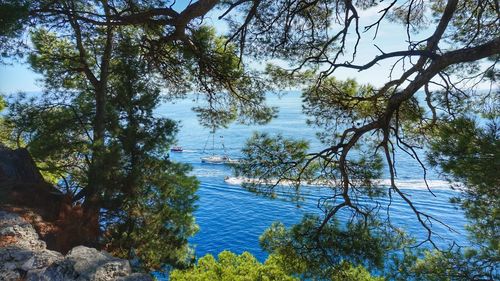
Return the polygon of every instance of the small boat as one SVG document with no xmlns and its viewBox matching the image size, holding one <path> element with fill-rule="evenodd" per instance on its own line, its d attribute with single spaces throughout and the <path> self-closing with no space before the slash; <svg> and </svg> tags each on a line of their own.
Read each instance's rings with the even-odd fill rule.
<svg viewBox="0 0 500 281">
<path fill-rule="evenodd" d="M 218 155 L 210 155 L 212 156 L 201 157 L 201 161 L 202 163 L 213 164 L 237 164 L 241 162 L 237 159 L 233 159 L 227 156 L 223 155 L 224 156 Z"/>
<path fill-rule="evenodd" d="M 212 154 L 208 156 L 201 157 L 201 161 L 202 163 L 211 164 L 239 164 L 241 160 L 231 158 L 228 156 L 224 144 L 223 136 L 220 136 L 220 140 L 224 153 L 223 155 L 219 155 L 214 153 L 215 149 L 215 130 L 214 131 L 213 129 L 208 137 L 203 150 L 204 154 L 207 149 L 207 145 L 211 135 L 212 141 Z"/>
<path fill-rule="evenodd" d="M 184 149 L 180 146 L 175 146 L 171 148 L 170 151 L 173 152 L 182 152 L 183 150 Z"/>
</svg>

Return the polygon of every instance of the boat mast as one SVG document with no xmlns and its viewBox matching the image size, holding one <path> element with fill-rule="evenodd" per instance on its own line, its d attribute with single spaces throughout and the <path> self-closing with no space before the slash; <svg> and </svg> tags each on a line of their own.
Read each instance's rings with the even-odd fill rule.
<svg viewBox="0 0 500 281">
<path fill-rule="evenodd" d="M 213 127 L 209 135 L 208 135 L 203 149 L 203 153 L 205 153 L 206 149 L 207 146 L 210 138 L 210 134 L 212 135 L 212 155 L 215 155 L 215 138 L 214 140 L 215 134 L 215 127 Z"/>
<path fill-rule="evenodd" d="M 215 140 L 214 142 L 215 136 L 215 130 L 212 130 L 212 155 L 215 155 Z"/>
<path fill-rule="evenodd" d="M 223 136 L 220 136 L 222 146 L 223 150 L 225 156 L 227 156 L 227 152 L 224 144 L 224 140 Z"/>
</svg>

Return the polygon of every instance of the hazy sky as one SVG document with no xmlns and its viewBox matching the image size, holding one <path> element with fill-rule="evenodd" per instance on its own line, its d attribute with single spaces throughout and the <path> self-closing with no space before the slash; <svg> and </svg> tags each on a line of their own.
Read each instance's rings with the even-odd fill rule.
<svg viewBox="0 0 500 281">
<path fill-rule="evenodd" d="M 405 27 L 399 24 L 392 23 L 385 21 L 381 27 L 376 40 L 372 40 L 373 36 L 372 31 L 362 35 L 362 40 L 359 45 L 355 63 L 362 64 L 368 62 L 381 52 L 374 46 L 375 44 L 385 52 L 400 50 L 404 50 L 407 48 Z M 4 94 L 11 94 L 20 91 L 32 92 L 35 91 L 40 91 L 43 86 L 41 82 L 37 81 L 41 76 L 33 72 L 26 63 L 14 63 L 11 65 L 0 65 L 0 92 Z M 387 82 L 390 69 L 394 60 L 385 60 L 380 64 L 375 66 L 368 70 L 361 72 L 353 70 L 340 69 L 334 74 L 338 79 L 353 78 L 362 83 L 369 83 L 378 86 L 380 86 Z M 360 12 L 361 21 L 360 26 L 361 31 L 365 25 L 372 23 L 378 19 L 380 7 Z M 207 24 L 215 24 L 218 31 L 222 33 L 227 29 L 224 24 L 216 20 L 217 16 L 222 12 L 216 11 L 210 14 L 206 20 Z M 422 39 L 429 35 L 431 30 L 425 30 L 411 39 Z M 264 66 L 266 61 L 252 61 L 251 65 L 255 67 Z M 354 45 L 354 37 L 352 33 L 348 41 Z M 397 68 L 393 75 L 396 75 L 401 72 L 401 68 Z"/>
</svg>

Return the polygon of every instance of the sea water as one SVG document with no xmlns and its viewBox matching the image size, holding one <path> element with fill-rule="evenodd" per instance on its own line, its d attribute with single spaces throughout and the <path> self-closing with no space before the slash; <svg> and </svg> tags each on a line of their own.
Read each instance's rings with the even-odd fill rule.
<svg viewBox="0 0 500 281">
<path fill-rule="evenodd" d="M 199 125 L 196 114 L 190 109 L 198 104 L 191 98 L 161 105 L 157 111 L 157 115 L 180 121 L 180 130 L 178 136 L 178 145 L 183 147 L 183 152 L 172 152 L 170 156 L 172 160 L 190 164 L 193 168 L 192 174 L 196 176 L 200 182 L 198 196 L 197 209 L 194 214 L 200 231 L 189 240 L 198 257 L 208 254 L 216 255 L 225 249 L 239 254 L 247 250 L 262 261 L 269 255 L 259 247 L 259 237 L 274 221 L 279 221 L 289 226 L 299 222 L 305 213 L 320 214 L 317 204 L 320 197 L 331 195 L 331 189 L 305 186 L 302 190 L 304 199 L 298 203 L 290 200 L 290 195 L 283 193 L 275 199 L 260 196 L 245 189 L 236 183 L 229 184 L 223 179 L 233 176 L 231 168 L 227 166 L 201 163 L 200 158 L 212 152 L 203 149 L 213 148 L 210 130 Z M 437 223 L 433 223 L 434 238 L 439 246 L 445 248 L 453 242 L 463 245 L 467 243 L 465 230 L 466 220 L 462 211 L 448 201 L 459 193 L 449 188 L 448 182 L 439 177 L 439 173 L 433 170 L 428 171 L 427 178 L 434 195 L 428 191 L 423 179 L 425 174 L 417 161 L 400 151 L 396 155 L 399 188 L 412 200 L 418 209 L 446 223 L 451 229 Z M 272 94 L 268 95 L 268 104 L 279 107 L 278 117 L 265 126 L 248 126 L 234 123 L 226 129 L 218 130 L 215 135 L 215 153 L 223 153 L 222 140 L 230 157 L 241 157 L 241 149 L 254 131 L 267 132 L 310 141 L 312 151 L 317 151 L 323 147 L 315 137 L 316 129 L 306 125 L 307 116 L 303 115 L 300 93 L 291 92 L 280 98 Z M 391 204 L 390 211 L 392 223 L 414 236 L 419 240 L 425 240 L 427 232 L 418 222 L 416 217 L 407 204 L 395 195 Z M 389 198 L 380 198 L 380 203 L 388 205 Z M 388 181 L 386 174 L 381 181 Z"/>
</svg>

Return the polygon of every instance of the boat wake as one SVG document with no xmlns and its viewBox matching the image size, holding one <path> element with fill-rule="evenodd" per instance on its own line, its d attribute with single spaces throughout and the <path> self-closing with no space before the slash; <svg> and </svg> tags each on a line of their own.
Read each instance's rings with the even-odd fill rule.
<svg viewBox="0 0 500 281">
<path fill-rule="evenodd" d="M 396 186 L 401 189 L 426 189 L 428 188 L 432 190 L 460 190 L 464 186 L 459 183 L 449 182 L 445 180 L 429 180 L 425 181 L 422 179 L 398 179 L 394 181 Z M 255 184 L 285 186 L 295 185 L 296 182 L 285 180 L 279 181 L 275 179 L 270 179 L 266 180 L 254 178 L 236 177 L 226 177 L 224 181 L 228 184 L 232 185 Z M 308 186 L 325 187 L 339 184 L 339 181 L 313 181 L 311 182 L 301 182 L 300 186 Z M 375 179 L 373 182 L 378 185 L 388 187 L 392 184 L 390 179 Z"/>
</svg>

